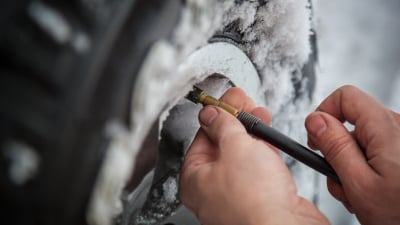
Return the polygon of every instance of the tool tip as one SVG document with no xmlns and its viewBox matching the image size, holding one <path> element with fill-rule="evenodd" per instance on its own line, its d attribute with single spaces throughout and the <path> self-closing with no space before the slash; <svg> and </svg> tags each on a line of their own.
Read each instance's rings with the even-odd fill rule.
<svg viewBox="0 0 400 225">
<path fill-rule="evenodd" d="M 193 86 L 193 90 L 188 93 L 185 97 L 189 100 L 195 103 L 196 104 L 200 103 L 199 102 L 199 97 L 203 92 L 204 91 L 199 88 L 195 86 Z"/>
</svg>

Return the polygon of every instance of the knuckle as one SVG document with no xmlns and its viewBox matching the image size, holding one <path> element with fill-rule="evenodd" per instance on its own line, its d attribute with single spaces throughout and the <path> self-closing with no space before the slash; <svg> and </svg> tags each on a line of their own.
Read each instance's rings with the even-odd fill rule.
<svg viewBox="0 0 400 225">
<path fill-rule="evenodd" d="M 349 135 L 345 134 L 346 135 L 335 136 L 327 140 L 324 154 L 328 161 L 334 161 L 338 159 L 336 158 L 340 158 L 344 151 L 350 147 L 353 141 Z"/>
<path fill-rule="evenodd" d="M 352 93 L 357 92 L 360 90 L 356 87 L 352 85 L 345 85 L 343 86 L 340 88 L 339 87 L 339 91 L 340 91 L 344 94 Z"/>
<path fill-rule="evenodd" d="M 223 109 L 217 109 L 220 110 L 220 116 L 216 120 L 214 124 L 215 127 L 214 127 L 216 131 L 221 131 L 229 132 L 229 128 L 231 123 L 235 122 L 234 119 L 236 119 L 227 112 L 222 110 Z"/>
<path fill-rule="evenodd" d="M 339 99 L 342 105 L 349 102 L 353 102 L 351 100 L 353 99 L 355 95 L 357 95 L 360 91 L 358 88 L 352 85 L 346 85 L 338 89 L 339 95 Z"/>
</svg>

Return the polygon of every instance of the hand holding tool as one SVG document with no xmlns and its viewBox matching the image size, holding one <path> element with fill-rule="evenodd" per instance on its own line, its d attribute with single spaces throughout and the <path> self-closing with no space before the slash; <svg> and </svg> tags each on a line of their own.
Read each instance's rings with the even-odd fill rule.
<svg viewBox="0 0 400 225">
<path fill-rule="evenodd" d="M 208 105 L 214 105 L 222 108 L 237 118 L 245 127 L 247 132 L 266 141 L 272 145 L 280 149 L 287 154 L 308 166 L 332 179 L 340 185 L 340 181 L 335 171 L 323 157 L 317 154 L 295 141 L 289 137 L 284 135 L 273 128 L 261 122 L 260 119 L 247 112 L 240 112 L 236 109 L 228 104 L 220 101 L 204 93 L 201 89 L 194 87 L 194 89 L 185 97 L 196 104 L 201 103 L 205 106 Z"/>
</svg>

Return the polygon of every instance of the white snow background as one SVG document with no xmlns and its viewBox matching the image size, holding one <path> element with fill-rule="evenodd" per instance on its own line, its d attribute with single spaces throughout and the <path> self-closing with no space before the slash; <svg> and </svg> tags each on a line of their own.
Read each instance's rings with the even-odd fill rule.
<svg viewBox="0 0 400 225">
<path fill-rule="evenodd" d="M 315 0 L 316 27 L 319 41 L 319 64 L 317 92 L 317 98 L 321 100 L 337 88 L 345 84 L 352 84 L 362 89 L 389 107 L 398 112 L 400 111 L 400 35 L 400 0 L 337 0 L 333 1 L 325 0 Z M 322 179 L 320 199 L 320 209 L 326 214 L 333 225 L 358 224 L 357 220 L 344 209 L 341 204 L 336 202 L 326 190 L 325 179 Z"/>
</svg>

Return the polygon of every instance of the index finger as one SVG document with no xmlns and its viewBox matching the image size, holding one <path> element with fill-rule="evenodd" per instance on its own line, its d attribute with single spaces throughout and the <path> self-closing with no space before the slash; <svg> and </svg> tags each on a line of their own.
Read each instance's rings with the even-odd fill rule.
<svg viewBox="0 0 400 225">
<path fill-rule="evenodd" d="M 220 101 L 222 101 L 234 107 L 240 111 L 251 111 L 254 107 L 255 109 L 255 104 L 253 100 L 247 96 L 245 92 L 241 89 L 236 87 L 232 87 L 234 88 L 231 88 L 227 91 L 224 94 L 220 99 Z"/>
<path fill-rule="evenodd" d="M 266 123 L 269 124 L 271 123 L 271 116 L 268 110 L 263 108 L 256 108 L 255 102 L 249 97 L 246 94 L 242 89 L 235 87 L 233 87 L 226 91 L 224 95 L 220 98 L 220 100 L 236 108 L 237 110 L 242 111 L 248 112 L 256 116 Z"/>
<path fill-rule="evenodd" d="M 378 119 L 383 119 L 384 115 L 383 116 L 382 111 L 386 111 L 385 107 L 373 98 L 357 88 L 353 86 L 348 85 L 340 88 L 335 91 L 322 102 L 316 111 L 320 111 L 328 113 L 333 116 L 337 119 L 343 122 L 347 121 L 354 124 L 361 120 L 365 120 L 366 118 L 375 120 Z"/>
<path fill-rule="evenodd" d="M 366 149 L 371 140 L 378 140 L 373 147 L 377 149 L 387 143 L 392 139 L 391 134 L 387 135 L 388 131 L 393 130 L 393 117 L 392 113 L 376 100 L 370 96 L 353 86 L 348 85 L 340 88 L 334 92 L 325 100 L 321 104 L 316 110 L 327 113 L 331 115 L 341 122 L 347 121 L 355 125 L 355 134 L 362 148 Z"/>
</svg>

